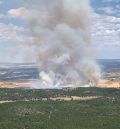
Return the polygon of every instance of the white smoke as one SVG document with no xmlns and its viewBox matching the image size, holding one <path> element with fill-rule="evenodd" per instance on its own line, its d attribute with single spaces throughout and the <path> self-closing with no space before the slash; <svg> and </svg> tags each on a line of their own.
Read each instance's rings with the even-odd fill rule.
<svg viewBox="0 0 120 129">
<path fill-rule="evenodd" d="M 36 55 L 38 64 L 40 69 L 40 83 L 38 86 L 38 88 L 42 86 L 49 87 L 54 87 L 67 84 L 83 84 L 89 81 L 93 81 L 97 82 L 100 76 L 100 72 L 99 68 L 94 59 L 95 54 L 90 41 L 90 23 L 91 11 L 88 0 L 33 0 L 26 0 L 27 6 L 31 13 L 27 16 L 29 24 L 29 28 L 32 33 L 34 37 L 34 41 L 33 45 L 35 48 Z"/>
</svg>

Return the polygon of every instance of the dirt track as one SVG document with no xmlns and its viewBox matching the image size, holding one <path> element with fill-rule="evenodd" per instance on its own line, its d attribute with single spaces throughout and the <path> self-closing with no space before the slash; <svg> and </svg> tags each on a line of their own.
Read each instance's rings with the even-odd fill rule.
<svg viewBox="0 0 120 129">
<path fill-rule="evenodd" d="M 5 100 L 7 101 L 0 101 L 0 104 L 8 103 L 12 103 L 16 101 L 11 101 Z"/>
</svg>

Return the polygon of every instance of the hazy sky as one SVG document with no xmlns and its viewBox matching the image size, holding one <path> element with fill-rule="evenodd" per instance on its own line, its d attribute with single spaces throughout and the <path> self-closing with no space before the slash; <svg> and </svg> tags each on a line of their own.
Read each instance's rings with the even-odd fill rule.
<svg viewBox="0 0 120 129">
<path fill-rule="evenodd" d="M 27 48 L 27 43 L 31 41 L 32 40 L 28 32 L 25 28 L 26 24 L 25 20 L 24 13 L 27 13 L 27 11 L 23 4 L 24 3 L 19 2 L 22 0 L 0 0 L 0 63 L 3 62 L 28 62 L 35 61 L 33 57 L 32 59 L 33 52 L 32 47 Z M 107 59 L 116 59 L 120 58 L 120 0 L 91 0 L 91 5 L 94 11 L 92 15 L 92 33 L 91 31 L 92 38 L 92 42 L 97 50 L 97 58 Z"/>
</svg>

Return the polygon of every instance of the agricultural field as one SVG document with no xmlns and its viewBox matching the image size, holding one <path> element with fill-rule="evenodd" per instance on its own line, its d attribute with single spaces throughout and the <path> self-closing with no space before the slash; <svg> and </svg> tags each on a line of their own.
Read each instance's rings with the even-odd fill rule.
<svg viewBox="0 0 120 129">
<path fill-rule="evenodd" d="M 72 89 L 50 90 L 33 90 L 27 89 L 29 90 L 21 89 L 0 89 L 0 101 L 4 103 L 0 103 L 0 129 L 120 129 L 120 89 L 116 89 L 112 88 L 113 89 L 97 88 L 78 88 L 76 89 Z M 58 100 L 54 101 L 49 99 L 51 97 L 59 97 L 57 96 L 61 97 L 65 96 L 69 97 L 70 96 L 84 97 L 99 96 L 95 98 L 88 100 L 72 100 L 68 101 L 62 100 Z"/>
</svg>

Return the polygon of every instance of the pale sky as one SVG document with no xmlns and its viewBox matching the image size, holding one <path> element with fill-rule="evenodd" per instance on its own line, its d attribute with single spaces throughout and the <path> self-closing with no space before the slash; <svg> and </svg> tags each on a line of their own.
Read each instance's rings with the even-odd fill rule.
<svg viewBox="0 0 120 129">
<path fill-rule="evenodd" d="M 22 0 L 0 0 L 0 63 L 5 62 L 34 62 L 33 51 L 32 47 L 27 48 L 27 43 L 31 41 L 32 40 L 28 33 L 26 29 L 26 22 L 24 18 L 23 12 L 27 14 L 27 11 L 23 4 L 20 1 Z M 93 43 L 95 48 L 96 48 L 96 57 L 102 59 L 120 59 L 120 0 L 91 0 L 91 4 L 92 8 L 94 11 L 92 15 L 92 30 L 91 34 L 92 42 Z M 18 16 L 20 17 L 16 17 L 16 15 Z"/>
</svg>

